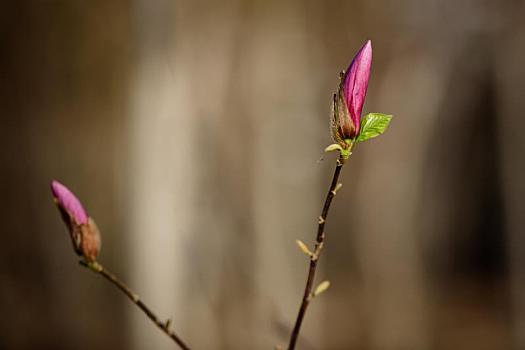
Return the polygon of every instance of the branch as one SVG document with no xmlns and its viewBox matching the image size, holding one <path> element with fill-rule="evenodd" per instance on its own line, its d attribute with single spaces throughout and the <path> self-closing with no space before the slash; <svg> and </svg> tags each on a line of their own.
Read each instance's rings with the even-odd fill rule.
<svg viewBox="0 0 525 350">
<path fill-rule="evenodd" d="M 139 296 L 135 293 L 125 284 L 121 281 L 113 274 L 97 262 L 87 262 L 82 259 L 79 263 L 83 266 L 102 276 L 114 285 L 121 291 L 138 307 L 147 315 L 150 320 L 156 324 L 159 329 L 160 329 L 178 345 L 182 350 L 190 350 L 189 346 L 185 344 L 182 340 L 174 331 L 170 330 L 171 320 L 170 318 L 165 322 L 161 322 L 151 309 L 143 303 Z"/>
<path fill-rule="evenodd" d="M 344 163 L 343 159 L 339 158 L 336 165 L 333 176 L 332 181 L 325 200 L 321 215 L 318 221 L 318 227 L 314 252 L 310 257 L 310 264 L 309 271 L 301 304 L 288 346 L 288 350 L 294 350 L 300 331 L 301 325 L 308 307 L 313 295 L 312 292 L 318 261 L 324 244 L 325 236 L 324 229 L 331 204 L 334 197 L 337 191 L 340 187 L 338 181 L 341 170 Z"/>
</svg>

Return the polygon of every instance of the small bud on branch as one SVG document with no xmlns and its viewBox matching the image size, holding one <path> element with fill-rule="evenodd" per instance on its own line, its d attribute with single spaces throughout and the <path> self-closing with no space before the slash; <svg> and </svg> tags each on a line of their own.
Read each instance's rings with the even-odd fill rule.
<svg viewBox="0 0 525 350">
<path fill-rule="evenodd" d="M 101 247 L 100 233 L 94 220 L 90 218 L 79 200 L 66 186 L 55 180 L 51 181 L 51 190 L 56 204 L 67 227 L 70 234 L 75 252 L 79 255 L 84 257 L 87 262 L 95 262 Z"/>
<path fill-rule="evenodd" d="M 303 253 L 311 258 L 315 257 L 314 256 L 314 253 L 312 253 L 305 243 L 300 240 L 296 240 L 296 243 L 300 249 Z"/>
<path fill-rule="evenodd" d="M 312 294 L 312 297 L 315 297 L 321 294 L 327 290 L 330 286 L 330 282 L 326 280 L 325 280 L 318 285 Z"/>
</svg>

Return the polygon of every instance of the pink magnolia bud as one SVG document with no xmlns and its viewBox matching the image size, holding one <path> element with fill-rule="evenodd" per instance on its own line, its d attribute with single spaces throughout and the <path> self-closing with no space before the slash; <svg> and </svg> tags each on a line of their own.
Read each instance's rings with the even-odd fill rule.
<svg viewBox="0 0 525 350">
<path fill-rule="evenodd" d="M 334 95 L 333 112 L 331 127 L 332 137 L 336 143 L 340 144 L 344 148 L 348 147 L 346 140 L 350 141 L 359 135 L 360 129 L 361 115 L 367 90 L 371 67 L 372 57 L 372 45 L 369 39 L 359 51 L 354 58 L 346 71 L 341 77 L 341 81 L 338 92 Z"/>
<path fill-rule="evenodd" d="M 88 261 L 95 261 L 99 251 L 101 243 L 99 231 L 93 219 L 91 219 L 76 196 L 66 187 L 54 179 L 51 183 L 51 190 L 56 204 L 69 231 L 73 244 L 74 249 L 77 254 L 82 256 Z"/>
</svg>

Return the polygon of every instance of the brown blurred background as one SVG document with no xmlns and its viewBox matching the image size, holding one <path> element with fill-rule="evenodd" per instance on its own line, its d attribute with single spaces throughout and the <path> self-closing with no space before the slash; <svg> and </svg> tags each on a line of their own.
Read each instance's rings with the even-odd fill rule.
<svg viewBox="0 0 525 350">
<path fill-rule="evenodd" d="M 59 179 L 79 196 L 103 232 L 102 263 L 127 281 L 162 318 L 172 317 L 175 330 L 196 349 L 270 349 L 286 342 L 297 311 L 307 270 L 307 261 L 294 244 L 296 238 L 312 244 L 320 208 L 332 171 L 335 157 L 321 152 L 330 141 L 327 127 L 331 95 L 338 84 L 338 75 L 366 39 L 373 39 L 374 63 L 365 110 L 395 114 L 390 130 L 379 139 L 359 146 L 342 173 L 343 187 L 336 199 L 327 228 L 327 243 L 317 280 L 330 279 L 332 288 L 312 304 L 305 321 L 299 348 L 376 350 L 525 349 L 525 140 L 525 45 L 524 2 L 520 0 L 288 1 L 200 1 L 145 0 L 127 1 L 3 1 L 0 12 L 0 193 L 1 243 L 0 266 L 0 349 L 171 349 L 175 346 L 111 285 L 79 266 L 48 189 L 50 179 Z"/>
</svg>

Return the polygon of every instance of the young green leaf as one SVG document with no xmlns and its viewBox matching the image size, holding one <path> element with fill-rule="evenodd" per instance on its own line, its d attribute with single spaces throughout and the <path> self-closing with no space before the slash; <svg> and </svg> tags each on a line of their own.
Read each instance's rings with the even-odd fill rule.
<svg viewBox="0 0 525 350">
<path fill-rule="evenodd" d="M 356 140 L 357 142 L 361 142 L 378 136 L 385 132 L 392 118 L 392 115 L 390 115 L 379 113 L 369 113 L 362 119 L 361 124 L 361 130 Z"/>
</svg>

